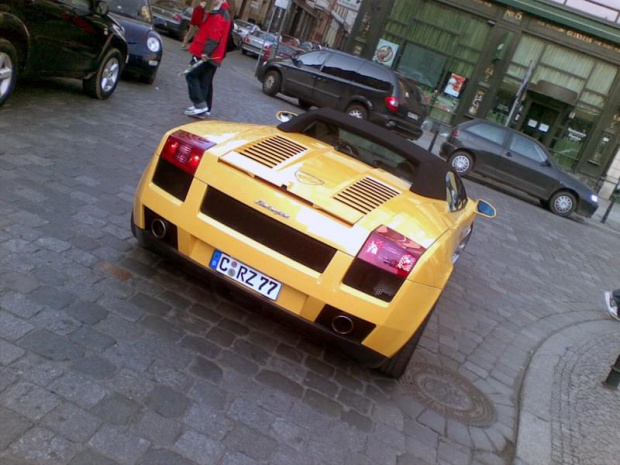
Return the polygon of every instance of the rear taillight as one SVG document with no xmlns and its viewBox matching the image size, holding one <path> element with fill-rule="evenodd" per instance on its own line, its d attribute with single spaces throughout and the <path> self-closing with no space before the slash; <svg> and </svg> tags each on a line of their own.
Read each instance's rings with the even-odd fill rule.
<svg viewBox="0 0 620 465">
<path fill-rule="evenodd" d="M 182 16 L 179 14 L 175 14 L 174 17 L 175 20 L 180 22 L 181 20 L 182 22 Z"/>
<path fill-rule="evenodd" d="M 357 258 L 377 267 L 396 275 L 405 278 L 407 277 L 426 249 L 420 245 L 397 232 L 385 226 L 381 226 L 374 231 L 369 237 L 358 254 Z"/>
<path fill-rule="evenodd" d="M 270 52 L 271 46 L 267 44 L 267 45 L 264 46 L 263 58 L 264 62 L 268 60 L 270 56 Z"/>
<path fill-rule="evenodd" d="M 399 104 L 399 100 L 395 97 L 393 96 L 389 96 L 385 98 L 386 107 L 392 112 L 396 112 L 398 109 Z"/>
<path fill-rule="evenodd" d="M 246 36 L 244 39 L 245 44 L 246 43 L 249 43 L 250 41 L 249 37 Z"/>
<path fill-rule="evenodd" d="M 459 133 L 459 130 L 456 128 L 454 128 L 451 132 L 451 137 L 454 138 L 458 137 Z"/>
<path fill-rule="evenodd" d="M 160 154 L 160 157 L 192 175 L 196 172 L 205 151 L 216 145 L 215 143 L 195 135 L 182 130 L 178 130 L 168 137 Z"/>
</svg>

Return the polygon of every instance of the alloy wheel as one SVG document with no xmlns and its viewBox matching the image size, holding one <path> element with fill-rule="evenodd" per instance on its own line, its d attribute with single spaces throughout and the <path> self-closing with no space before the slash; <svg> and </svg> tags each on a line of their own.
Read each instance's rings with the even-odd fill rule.
<svg viewBox="0 0 620 465">
<path fill-rule="evenodd" d="M 120 70 L 119 62 L 115 59 L 110 59 L 106 64 L 104 68 L 102 73 L 101 84 L 101 88 L 105 93 L 109 92 L 113 89 L 117 82 L 119 77 L 119 68 Z"/>
<path fill-rule="evenodd" d="M 468 171 L 470 167 L 470 161 L 468 157 L 464 155 L 458 155 L 453 159 L 452 164 L 452 166 L 458 174 L 464 173 Z"/>
<path fill-rule="evenodd" d="M 567 195 L 559 195 L 554 201 L 554 207 L 556 211 L 562 214 L 567 213 L 571 211 L 573 207 L 573 201 L 571 197 Z"/>
<path fill-rule="evenodd" d="M 8 54 L 0 51 L 0 98 L 10 91 L 10 89 L 14 71 L 14 66 L 13 62 Z"/>
</svg>

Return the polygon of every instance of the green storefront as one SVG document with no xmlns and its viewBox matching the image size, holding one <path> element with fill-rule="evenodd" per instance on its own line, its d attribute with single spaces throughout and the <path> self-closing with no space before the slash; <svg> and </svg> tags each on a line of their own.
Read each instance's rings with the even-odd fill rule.
<svg viewBox="0 0 620 465">
<path fill-rule="evenodd" d="M 347 51 L 371 58 L 385 58 L 384 63 L 417 80 L 426 95 L 431 120 L 449 125 L 473 118 L 484 118 L 514 127 L 544 143 L 563 167 L 578 174 L 593 186 L 599 186 L 620 146 L 620 29 L 609 23 L 588 18 L 573 11 L 534 0 L 364 0 L 347 46 Z"/>
</svg>

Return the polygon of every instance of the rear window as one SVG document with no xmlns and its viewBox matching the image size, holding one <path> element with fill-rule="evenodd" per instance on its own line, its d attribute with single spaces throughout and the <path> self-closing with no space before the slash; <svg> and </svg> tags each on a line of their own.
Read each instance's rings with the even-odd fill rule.
<svg viewBox="0 0 620 465">
<path fill-rule="evenodd" d="M 487 140 L 499 145 L 503 145 L 507 134 L 507 130 L 501 127 L 496 126 L 484 123 L 477 123 L 466 128 L 465 131 Z"/>
</svg>

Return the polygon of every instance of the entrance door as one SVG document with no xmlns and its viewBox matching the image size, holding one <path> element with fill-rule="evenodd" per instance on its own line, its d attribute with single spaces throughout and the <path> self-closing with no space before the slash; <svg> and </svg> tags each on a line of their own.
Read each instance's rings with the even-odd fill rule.
<svg viewBox="0 0 620 465">
<path fill-rule="evenodd" d="M 558 109 L 551 108 L 535 101 L 532 101 L 522 121 L 520 131 L 538 140 L 545 145 L 548 146 L 551 140 L 560 112 Z"/>
</svg>

